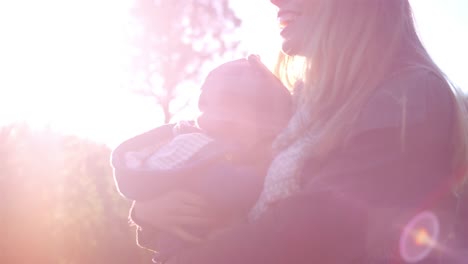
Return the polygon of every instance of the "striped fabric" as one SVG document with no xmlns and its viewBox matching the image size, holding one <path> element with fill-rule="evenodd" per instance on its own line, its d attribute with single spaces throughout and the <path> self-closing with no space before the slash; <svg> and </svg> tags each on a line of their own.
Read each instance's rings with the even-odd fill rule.
<svg viewBox="0 0 468 264">
<path fill-rule="evenodd" d="M 177 136 L 171 141 L 154 150 L 152 153 L 147 153 L 149 150 L 143 150 L 139 152 L 133 152 L 125 154 L 126 164 L 128 168 L 143 168 L 157 170 L 169 170 L 180 167 L 183 163 L 187 161 L 200 151 L 205 146 L 212 142 L 213 139 L 201 133 L 189 133 L 185 134 L 181 134 Z"/>
</svg>

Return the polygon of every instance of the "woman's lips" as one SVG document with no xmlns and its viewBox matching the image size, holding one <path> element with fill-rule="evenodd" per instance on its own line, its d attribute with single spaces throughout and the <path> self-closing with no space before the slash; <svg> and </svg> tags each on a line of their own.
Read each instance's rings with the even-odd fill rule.
<svg viewBox="0 0 468 264">
<path fill-rule="evenodd" d="M 280 29 L 284 29 L 286 27 L 292 22 L 298 18 L 299 14 L 298 12 L 288 11 L 281 11 L 278 13 L 278 17 L 277 17 Z"/>
</svg>

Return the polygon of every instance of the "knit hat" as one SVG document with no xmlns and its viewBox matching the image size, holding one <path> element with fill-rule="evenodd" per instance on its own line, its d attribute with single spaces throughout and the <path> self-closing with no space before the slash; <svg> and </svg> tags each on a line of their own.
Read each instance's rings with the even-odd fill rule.
<svg viewBox="0 0 468 264">
<path fill-rule="evenodd" d="M 202 113 L 198 120 L 199 126 L 203 129 L 209 131 L 210 128 L 223 125 L 227 123 L 243 125 L 253 125 L 268 137 L 274 136 L 285 127 L 292 113 L 292 100 L 291 95 L 287 88 L 254 56 L 251 56 L 247 59 L 239 59 L 222 64 L 209 73 L 202 86 L 198 104 L 199 108 Z"/>
</svg>

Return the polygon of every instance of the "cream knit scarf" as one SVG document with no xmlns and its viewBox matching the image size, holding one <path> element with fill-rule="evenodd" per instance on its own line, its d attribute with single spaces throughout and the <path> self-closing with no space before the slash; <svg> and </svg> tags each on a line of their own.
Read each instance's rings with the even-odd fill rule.
<svg viewBox="0 0 468 264">
<path fill-rule="evenodd" d="M 258 200 L 251 210 L 249 216 L 250 221 L 257 219 L 260 215 L 276 202 L 286 198 L 300 190 L 300 177 L 304 163 L 311 155 L 315 144 L 317 140 L 317 135 L 306 129 L 310 123 L 310 106 L 297 104 L 301 91 L 299 85 L 294 94 L 296 105 L 296 110 L 285 129 L 275 140 L 273 144 L 273 150 L 276 154 L 269 168 L 265 178 L 263 190 Z"/>
</svg>

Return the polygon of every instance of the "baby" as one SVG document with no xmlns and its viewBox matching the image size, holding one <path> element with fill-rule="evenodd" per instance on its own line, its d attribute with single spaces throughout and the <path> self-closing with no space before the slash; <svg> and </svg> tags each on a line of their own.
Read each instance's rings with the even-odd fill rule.
<svg viewBox="0 0 468 264">
<path fill-rule="evenodd" d="M 208 201 L 213 214 L 220 218 L 219 224 L 245 219 L 260 194 L 267 166 L 270 160 L 270 149 L 273 139 L 286 125 L 292 113 L 292 99 L 288 90 L 255 56 L 249 58 L 232 61 L 221 65 L 210 72 L 202 86 L 198 104 L 201 113 L 195 121 L 175 124 L 167 124 L 123 142 L 112 152 L 112 162 L 116 184 L 123 197 L 138 201 L 148 201 L 170 190 L 181 190 L 193 192 Z M 178 251 L 190 246 L 190 242 L 163 232 L 155 232 L 148 223 L 142 223 L 133 217 L 133 221 L 138 225 L 138 245 L 157 251 L 157 261 L 163 262 Z M 195 236 L 202 237 L 220 226 L 212 226 L 206 229 L 186 229 Z"/>
</svg>

